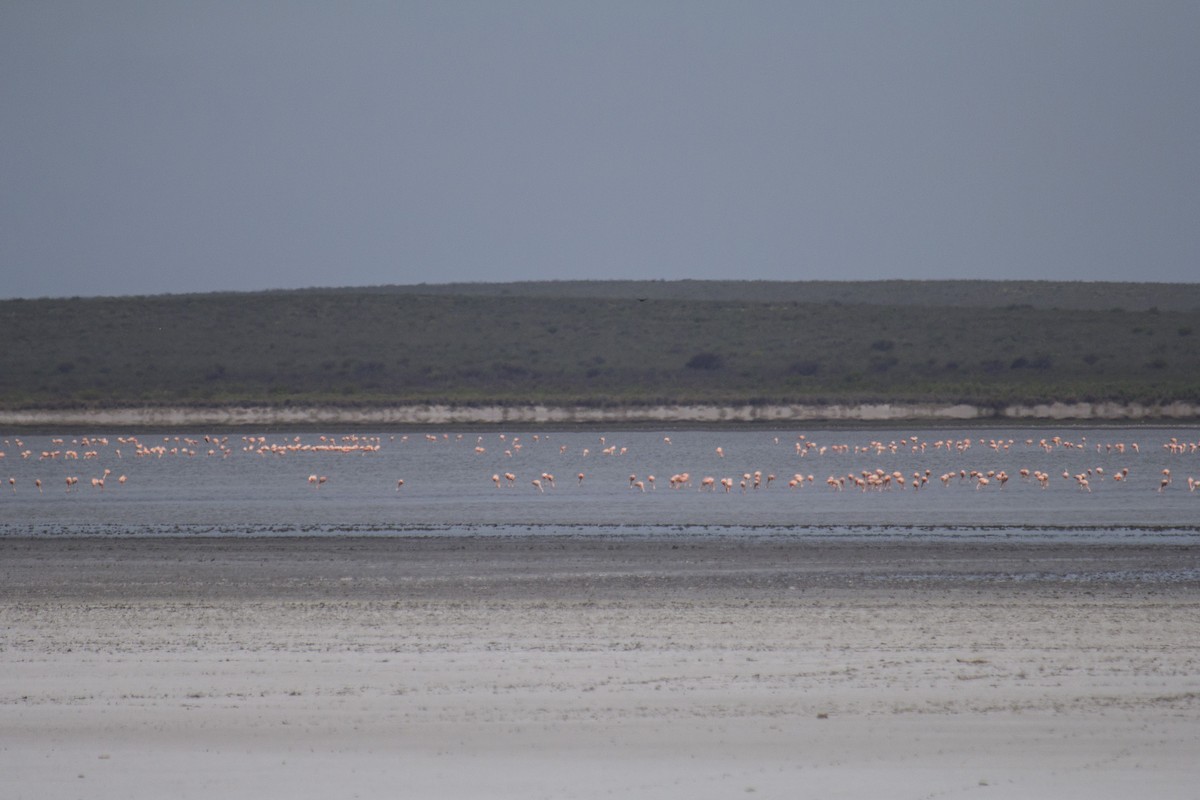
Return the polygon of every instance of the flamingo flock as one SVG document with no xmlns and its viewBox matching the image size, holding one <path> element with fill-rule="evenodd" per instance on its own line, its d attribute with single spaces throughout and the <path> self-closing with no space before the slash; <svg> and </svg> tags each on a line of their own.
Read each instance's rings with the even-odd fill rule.
<svg viewBox="0 0 1200 800">
<path fill-rule="evenodd" d="M 976 492 L 1003 491 L 1014 481 L 1047 490 L 1060 483 L 1089 494 L 1105 484 L 1130 486 L 1138 476 L 1137 468 L 1113 459 L 1135 459 L 1143 452 L 1140 442 L 1096 442 L 1059 435 L 1037 438 L 935 438 L 931 441 L 916 435 L 897 439 L 822 443 L 799 433 L 787 445 L 777 435 L 772 442 L 798 464 L 812 465 L 810 469 L 794 469 L 780 481 L 775 472 L 757 468 L 708 475 L 693 466 L 670 473 L 665 486 L 672 491 L 696 489 L 702 492 L 747 493 L 770 489 L 777 481 L 791 491 L 823 485 L 829 491 L 889 492 L 894 491 L 923 492 L 938 484 L 944 489 L 966 485 Z M 264 435 L 183 437 L 167 435 L 157 442 L 135 436 L 52 438 L 45 449 L 33 450 L 20 437 L 4 440 L 0 466 L 11 449 L 21 460 L 45 463 L 89 461 L 100 457 L 146 459 L 230 458 L 240 455 L 281 460 L 302 455 L 332 459 L 328 466 L 335 467 L 339 458 L 377 454 L 386 447 L 408 445 L 410 436 L 348 435 L 310 438 L 295 435 L 273 438 Z M 543 434 L 495 434 L 495 449 L 482 433 L 469 443 L 466 434 L 428 433 L 422 439 L 430 445 L 467 444 L 475 458 L 500 453 L 505 460 L 522 461 L 543 441 Z M 857 460 L 903 456 L 921 460 L 933 455 L 943 464 L 948 457 L 965 463 L 956 469 L 874 467 L 822 471 L 815 465 L 826 462 L 834 465 L 850 456 Z M 526 486 L 543 495 L 558 488 L 551 469 L 536 469 L 519 479 L 515 469 L 484 473 L 496 489 Z M 1093 465 L 1053 472 L 1042 467 L 1022 466 L 1010 472 L 982 465 L 1000 455 L 1045 459 L 1067 453 L 1076 466 L 1086 455 Z M 631 453 L 630 446 L 609 442 L 607 436 L 598 436 L 596 449 L 557 444 L 552 451 L 561 459 L 621 458 Z M 105 468 L 87 476 L 72 474 L 64 478 L 66 493 L 76 492 L 82 484 L 102 493 L 108 486 L 114 470 Z M 1162 452 L 1172 459 L 1200 455 L 1200 442 L 1171 437 L 1161 444 Z M 633 472 L 624 480 L 625 488 L 636 493 L 655 492 L 657 476 Z M 1160 494 L 1175 487 L 1171 468 L 1162 468 L 1152 485 Z M 306 482 L 315 491 L 331 484 L 330 472 L 307 472 Z M 655 447 L 657 456 L 675 458 L 671 437 L 665 435 Z M 722 444 L 709 450 L 718 459 L 709 466 L 736 460 Z M 1200 489 L 1200 477 L 1188 474 L 1182 482 L 1191 494 Z M 396 493 L 407 487 L 405 477 L 392 477 Z M 11 494 L 19 492 L 16 476 L 6 478 Z M 31 481 L 40 495 L 45 485 L 40 475 Z M 577 471 L 574 487 L 584 486 L 585 471 Z M 115 479 L 122 486 L 128 479 L 124 473 Z"/>
<path fill-rule="evenodd" d="M 819 444 L 800 434 L 793 446 L 796 456 L 803 459 L 851 455 L 893 455 L 908 452 L 918 456 L 939 451 L 966 457 L 972 450 L 1005 454 L 1017 450 L 1049 454 L 1060 452 L 1093 452 L 1104 456 L 1140 455 L 1141 445 L 1136 442 L 1088 443 L 1085 437 L 1075 440 L 1058 436 L 1020 441 L 1012 439 L 942 439 L 927 441 L 915 436 L 886 442 L 872 441 L 860 444 Z M 832 491 L 925 491 L 934 479 L 933 471 L 927 467 L 907 474 L 903 471 L 878 468 L 829 475 L 821 482 Z M 1003 491 L 1013 478 L 1006 469 L 961 469 L 939 473 L 935 479 L 944 488 L 965 484 L 977 491 L 992 490 Z M 698 488 L 703 492 L 757 491 L 771 486 L 777 479 L 776 474 L 756 470 L 723 476 L 705 475 L 699 479 Z M 1094 485 L 1108 480 L 1115 484 L 1128 483 L 1131 473 L 1129 466 L 1107 469 L 1100 464 L 1075 472 L 1064 468 L 1060 478 L 1077 491 L 1091 493 Z M 1015 473 L 1020 482 L 1034 484 L 1042 490 L 1049 490 L 1056 483 L 1049 471 L 1021 466 Z M 1183 442 L 1175 436 L 1161 446 L 1165 452 L 1175 455 L 1200 454 L 1200 442 Z M 643 493 L 655 488 L 656 476 L 629 474 L 627 485 L 628 489 Z M 788 490 L 802 489 L 818 482 L 813 473 L 796 472 L 785 480 Z M 672 490 L 692 488 L 692 473 L 684 471 L 670 475 L 667 485 Z M 1157 491 L 1162 492 L 1171 485 L 1171 470 L 1162 469 Z M 619 451 L 600 437 L 601 455 L 612 455 Z M 1200 487 L 1200 478 L 1189 476 L 1186 481 L 1189 493 Z M 541 480 L 534 478 L 530 484 L 544 494 L 546 486 L 544 473 Z M 719 460 L 727 457 L 723 446 L 716 446 L 713 451 Z M 518 483 L 514 473 L 505 473 L 508 488 Z M 500 486 L 499 475 L 492 475 L 493 484 Z M 565 445 L 559 448 L 560 455 L 568 453 Z M 577 479 L 581 485 L 585 476 L 581 471 Z M 670 437 L 663 437 L 664 444 L 671 445 Z M 590 451 L 585 447 L 581 453 L 586 457 Z"/>
<path fill-rule="evenodd" d="M 102 436 L 82 437 L 68 441 L 61 437 L 51 438 L 49 448 L 35 452 L 20 438 L 4 440 L 5 447 L 15 447 L 20 459 L 44 462 L 69 462 L 94 460 L 108 454 L 110 446 L 112 456 L 120 460 L 128 452 L 134 459 L 146 459 L 212 457 L 228 458 L 234 455 L 237 442 L 231 443 L 228 436 L 205 435 L 200 439 L 180 436 L 164 437 L 160 443 L 151 443 L 134 436 L 110 438 Z M 330 437 L 321 435 L 316 442 L 304 442 L 299 435 L 277 442 L 271 442 L 264 436 L 242 436 L 239 450 L 244 453 L 266 456 L 282 456 L 300 453 L 363 454 L 378 452 L 382 446 L 382 437 L 353 435 Z M 102 472 L 83 480 L 94 489 L 103 492 L 113 471 L 106 467 Z M 66 493 L 77 491 L 81 480 L 79 475 L 68 475 L 64 479 Z M 308 482 L 317 489 L 328 481 L 327 475 L 309 475 Z M 42 477 L 35 477 L 33 483 L 39 493 L 44 493 Z M 7 480 L 11 490 L 16 494 L 17 482 L 13 475 Z M 124 473 L 116 478 L 118 485 L 124 486 L 129 480 Z M 7 450 L 0 450 L 0 463 L 7 458 Z M 401 478 L 397 484 L 397 489 L 404 485 Z"/>
</svg>

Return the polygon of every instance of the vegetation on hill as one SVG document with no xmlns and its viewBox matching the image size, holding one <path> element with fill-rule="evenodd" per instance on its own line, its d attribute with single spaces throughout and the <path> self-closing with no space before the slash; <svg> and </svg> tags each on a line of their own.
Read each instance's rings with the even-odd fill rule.
<svg viewBox="0 0 1200 800">
<path fill-rule="evenodd" d="M 372 288 L 377 292 L 506 297 L 555 297 L 716 301 L 729 300 L 772 303 L 797 302 L 825 305 L 891 305 L 937 307 L 976 307 L 999 308 L 1026 306 L 1033 308 L 1073 310 L 1180 311 L 1200 311 L 1200 284 L 960 280 L 950 281 L 881 280 L 875 281 L 659 281 L 564 281 L 399 285 Z M 363 289 L 321 289 L 317 292 L 341 291 L 358 292 Z"/>
<path fill-rule="evenodd" d="M 652 281 L 442 285 L 131 297 L 0 301 L 0 406 L 11 408 L 141 405 L 499 403 L 593 404 L 927 401 L 1002 405 L 1017 402 L 1100 400 L 1155 402 L 1200 399 L 1200 285 L 1021 282 L 758 282 Z"/>
</svg>

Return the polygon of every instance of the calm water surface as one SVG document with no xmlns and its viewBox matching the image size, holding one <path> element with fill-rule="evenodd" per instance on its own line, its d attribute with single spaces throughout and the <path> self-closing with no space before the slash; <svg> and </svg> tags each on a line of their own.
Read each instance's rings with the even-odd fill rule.
<svg viewBox="0 0 1200 800">
<path fill-rule="evenodd" d="M 442 536 L 579 532 L 610 535 L 668 535 L 672 532 L 807 536 L 1076 538 L 1194 542 L 1200 534 L 1200 492 L 1189 492 L 1187 477 L 1200 478 L 1200 428 L 1033 429 L 660 431 L 364 433 L 292 433 L 209 435 L 204 432 L 0 437 L 0 535 L 251 535 L 425 534 Z M 906 486 L 882 491 L 834 490 L 826 481 L 878 470 L 904 475 Z M 705 476 L 733 481 L 732 492 L 699 490 Z M 1050 473 L 1048 489 L 1020 477 L 1020 469 Z M 672 491 L 668 479 L 690 473 L 690 487 Z M 1062 473 L 1089 475 L 1090 493 Z M 986 487 L 960 473 L 994 474 Z M 923 489 L 913 491 L 913 473 L 930 476 Z M 1159 492 L 1164 469 L 1170 471 L 1171 484 Z M 552 474 L 540 492 L 530 481 Z M 492 475 L 516 477 L 496 488 Z M 803 488 L 787 487 L 796 475 L 804 476 Z M 79 477 L 75 490 L 66 491 L 67 477 Z M 1010 478 L 1002 489 L 996 475 L 1003 470 Z M 310 474 L 327 478 L 323 484 L 309 483 Z M 647 490 L 630 489 L 631 475 Z M 761 473 L 761 488 L 753 490 L 754 474 Z M 1125 481 L 1111 479 L 1127 469 Z M 954 473 L 947 486 L 939 478 Z"/>
</svg>

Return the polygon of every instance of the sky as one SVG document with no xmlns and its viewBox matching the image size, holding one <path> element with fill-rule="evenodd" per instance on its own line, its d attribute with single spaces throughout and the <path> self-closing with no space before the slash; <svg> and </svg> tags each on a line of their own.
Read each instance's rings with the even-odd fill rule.
<svg viewBox="0 0 1200 800">
<path fill-rule="evenodd" d="M 1200 270 L 1200 3 L 1114 0 L 673 1 L 457 0 L 355 2 L 8 0 L 0 4 L 0 298 L 123 295 L 451 282 L 588 279 L 1018 279 L 1195 282 Z"/>
</svg>

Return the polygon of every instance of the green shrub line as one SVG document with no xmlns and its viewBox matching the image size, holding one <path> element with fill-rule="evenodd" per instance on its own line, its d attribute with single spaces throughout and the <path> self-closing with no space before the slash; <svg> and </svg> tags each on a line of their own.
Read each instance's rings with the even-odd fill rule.
<svg viewBox="0 0 1200 800">
<path fill-rule="evenodd" d="M 595 282 L 457 285 L 0 301 L 0 407 L 11 410 L 261 406 L 547 405 L 602 408 L 682 404 L 715 405 L 938 403 L 993 407 L 1059 402 L 1200 403 L 1200 289 L 1198 285 L 948 281 L 920 282 Z"/>
</svg>

